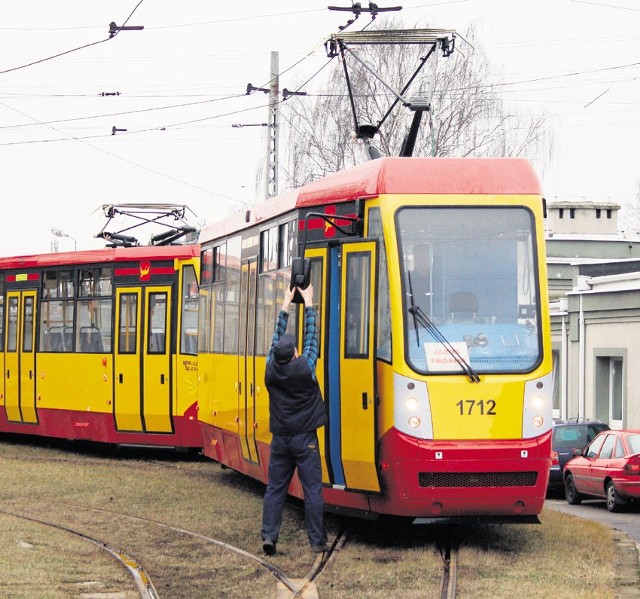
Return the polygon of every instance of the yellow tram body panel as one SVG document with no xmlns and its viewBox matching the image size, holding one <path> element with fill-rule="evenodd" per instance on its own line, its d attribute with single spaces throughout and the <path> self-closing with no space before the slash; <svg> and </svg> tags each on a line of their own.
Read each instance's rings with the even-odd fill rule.
<svg viewBox="0 0 640 599">
<path fill-rule="evenodd" d="M 111 413 L 113 409 L 112 402 L 113 393 L 112 364 L 111 356 L 104 354 L 77 354 L 79 355 L 41 353 L 38 357 L 37 380 L 37 408 L 57 409 L 78 412 L 94 412 Z"/>
</svg>

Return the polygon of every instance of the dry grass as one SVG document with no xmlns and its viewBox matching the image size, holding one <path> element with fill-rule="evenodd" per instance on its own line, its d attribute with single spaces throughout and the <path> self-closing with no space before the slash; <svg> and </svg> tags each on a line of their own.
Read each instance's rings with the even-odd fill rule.
<svg viewBox="0 0 640 599">
<path fill-rule="evenodd" d="M 11 438 L 0 440 L 3 498 L 1 509 L 61 524 L 119 547 L 146 568 L 162 599 L 196 598 L 261 599 L 275 596 L 275 578 L 253 562 L 206 541 L 126 515 L 158 521 L 204 535 L 259 554 L 263 486 L 209 461 L 165 452 L 97 450 L 86 446 L 51 446 Z M 317 581 L 322 599 L 353 597 L 375 599 L 437 597 L 442 564 L 437 545 L 451 532 L 459 543 L 458 597 L 520 599 L 576 597 L 610 597 L 614 597 L 613 546 L 609 532 L 593 522 L 581 521 L 559 513 L 544 511 L 541 525 L 481 525 L 444 530 L 440 527 L 408 527 L 396 521 L 382 522 L 349 521 L 349 539 Z M 24 598 L 82 597 L 82 583 L 97 583 L 86 592 L 126 592 L 126 596 L 136 597 L 135 588 L 125 568 L 100 548 L 73 535 L 0 513 L 0 597 Z M 303 578 L 313 562 L 300 511 L 287 507 L 277 555 L 270 560 L 293 578 Z M 329 515 L 325 521 L 331 534 L 337 531 L 340 522 Z"/>
</svg>

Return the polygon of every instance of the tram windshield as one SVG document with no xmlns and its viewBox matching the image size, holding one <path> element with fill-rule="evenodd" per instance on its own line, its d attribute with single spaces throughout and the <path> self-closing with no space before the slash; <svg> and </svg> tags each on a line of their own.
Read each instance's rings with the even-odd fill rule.
<svg viewBox="0 0 640 599">
<path fill-rule="evenodd" d="M 421 373 L 456 373 L 519 372 L 531 371 L 540 360 L 541 335 L 539 328 L 539 311 L 537 261 L 534 251 L 534 222 L 532 213 L 524 207 L 406 207 L 397 212 L 397 222 L 402 283 L 406 357 L 411 367 Z"/>
</svg>

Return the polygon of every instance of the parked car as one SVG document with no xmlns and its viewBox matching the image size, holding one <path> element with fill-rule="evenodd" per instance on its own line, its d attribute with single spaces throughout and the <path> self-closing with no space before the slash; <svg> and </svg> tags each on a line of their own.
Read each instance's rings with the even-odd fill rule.
<svg viewBox="0 0 640 599">
<path fill-rule="evenodd" d="M 576 419 L 564 420 L 555 419 L 553 428 L 551 464 L 548 488 L 548 494 L 558 493 L 564 490 L 563 469 L 568 460 L 572 458 L 583 449 L 602 431 L 610 429 L 608 425 L 597 420 L 577 418 Z"/>
<path fill-rule="evenodd" d="M 568 502 L 573 505 L 580 504 L 583 499 L 589 497 L 604 498 L 609 512 L 621 511 L 628 502 L 640 499 L 640 430 L 610 430 L 599 433 L 580 455 L 568 461 L 564 469 L 565 495 Z"/>
</svg>

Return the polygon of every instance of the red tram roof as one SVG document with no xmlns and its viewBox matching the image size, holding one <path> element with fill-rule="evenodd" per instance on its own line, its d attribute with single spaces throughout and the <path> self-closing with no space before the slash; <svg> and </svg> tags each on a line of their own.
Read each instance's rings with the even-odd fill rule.
<svg viewBox="0 0 640 599">
<path fill-rule="evenodd" d="M 329 175 L 295 190 L 286 192 L 256 206 L 253 210 L 234 215 L 204 228 L 200 236 L 201 241 L 224 236 L 297 208 L 332 204 L 385 194 L 445 194 L 510 195 L 541 195 L 541 188 L 537 176 L 529 162 L 521 158 L 423 158 L 387 157 L 367 162 Z"/>
<path fill-rule="evenodd" d="M 525 159 L 501 158 L 407 158 L 391 157 L 371 161 L 331 175 L 302 187 L 299 192 L 297 206 L 305 206 L 387 194 L 496 194 L 517 195 L 541 194 L 539 182 L 529 162 Z"/>
<path fill-rule="evenodd" d="M 120 248 L 106 248 L 82 251 L 40 254 L 12 257 L 0 257 L 0 269 L 32 268 L 52 266 L 107 263 L 114 262 L 133 262 L 147 260 L 171 260 L 175 258 L 186 259 L 199 256 L 199 245 L 176 245 L 174 246 L 151 246 Z"/>
</svg>

